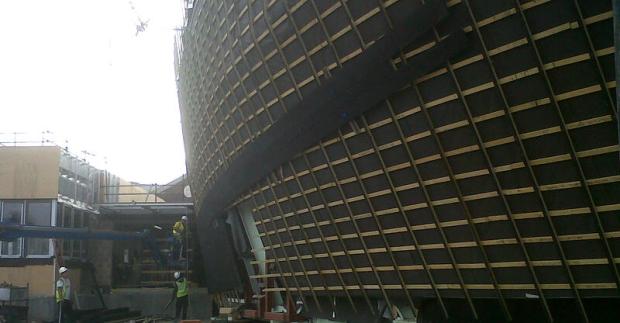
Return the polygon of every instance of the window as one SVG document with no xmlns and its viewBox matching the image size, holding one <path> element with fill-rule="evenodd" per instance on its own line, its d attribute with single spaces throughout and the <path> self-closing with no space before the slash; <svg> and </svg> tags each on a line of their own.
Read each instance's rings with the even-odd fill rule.
<svg viewBox="0 0 620 323">
<path fill-rule="evenodd" d="M 82 226 L 82 216 L 83 212 L 80 210 L 74 210 L 74 214 L 73 225 L 74 228 L 81 228 Z M 73 248 L 71 254 L 71 256 L 75 258 L 79 258 L 80 256 L 81 251 L 80 251 L 82 243 L 82 240 L 77 240 L 73 241 Z M 66 256 L 69 256 L 68 252 Z"/>
<path fill-rule="evenodd" d="M 88 255 L 88 246 L 89 244 L 87 240 L 80 240 L 81 248 L 80 246 L 81 252 L 81 258 L 86 259 Z M 87 228 L 91 227 L 90 226 L 90 214 L 86 212 L 84 212 L 83 216 L 83 220 L 82 227 Z"/>
<path fill-rule="evenodd" d="M 59 178 L 59 190 L 61 195 L 67 197 L 72 198 L 74 193 L 73 188 L 72 182 L 70 180 L 67 174 L 62 174 Z"/>
<path fill-rule="evenodd" d="M 31 201 L 26 203 L 26 214 L 25 223 L 26 225 L 47 226 L 51 226 L 52 205 L 50 201 Z M 27 238 L 25 244 L 26 246 L 27 256 L 50 256 L 50 239 L 34 238 Z"/>
<path fill-rule="evenodd" d="M 84 161 L 76 158 L 68 154 L 64 153 L 61 156 L 60 164 L 59 193 L 62 198 L 70 200 L 77 204 L 84 203 L 90 205 L 93 203 L 92 196 L 93 198 L 92 192 L 94 188 L 94 183 L 93 181 L 96 177 L 97 170 Z"/>
<path fill-rule="evenodd" d="M 61 226 L 67 228 L 84 228 L 89 226 L 90 222 L 89 216 L 92 214 L 87 211 L 84 211 L 63 203 L 58 203 L 57 220 L 57 226 Z M 82 240 L 78 240 L 64 239 L 62 247 L 62 256 L 68 258 L 86 258 L 88 245 L 86 241 Z"/>
<path fill-rule="evenodd" d="M 23 205 L 23 201 L 6 201 L 2 203 L 2 209 L 1 220 L 3 223 L 20 224 L 22 223 Z M 0 255 L 5 256 L 20 257 L 23 238 L 19 238 L 14 241 L 10 242 L 5 241 L 1 242 Z"/>
<path fill-rule="evenodd" d="M 63 218 L 62 227 L 71 228 L 73 225 L 72 220 L 73 208 L 72 208 L 68 206 L 63 206 Z M 66 256 L 71 256 L 71 250 L 73 241 L 69 239 L 64 239 L 63 242 L 63 255 Z"/>
</svg>

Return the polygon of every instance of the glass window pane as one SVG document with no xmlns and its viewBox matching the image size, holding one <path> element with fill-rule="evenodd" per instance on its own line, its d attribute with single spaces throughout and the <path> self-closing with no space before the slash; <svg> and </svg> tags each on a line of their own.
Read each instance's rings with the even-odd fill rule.
<svg viewBox="0 0 620 323">
<path fill-rule="evenodd" d="M 56 223 L 54 224 L 59 227 L 63 226 L 62 225 L 63 217 L 63 213 L 64 209 L 63 204 L 59 203 L 57 205 Z"/>
<path fill-rule="evenodd" d="M 22 224 L 22 217 L 23 201 L 6 201 L 3 203 L 3 207 L 1 219 L 2 222 L 7 223 Z M 20 238 L 13 242 L 2 242 L 2 246 L 0 252 L 1 255 L 13 256 L 17 256 L 21 255 L 21 244 L 22 239 Z"/>
<path fill-rule="evenodd" d="M 63 227 L 72 227 L 73 223 L 72 225 L 73 208 L 66 206 L 64 207 L 63 216 Z M 72 240 L 68 239 L 64 239 L 63 242 L 63 255 L 66 256 L 71 256 Z"/>
<path fill-rule="evenodd" d="M 83 201 L 83 197 L 82 199 L 83 193 L 83 189 L 82 185 L 78 183 L 76 186 L 77 191 L 76 200 L 81 201 Z"/>
<path fill-rule="evenodd" d="M 74 223 L 73 227 L 76 228 L 80 228 L 82 225 L 82 211 L 76 210 L 74 212 Z M 73 247 L 71 255 L 72 257 L 79 258 L 80 256 L 80 252 L 81 242 L 80 240 L 77 240 L 73 241 Z"/>
<path fill-rule="evenodd" d="M 26 210 L 26 225 L 51 226 L 51 201 L 45 201 L 43 202 L 38 201 L 34 202 L 28 202 Z M 49 249 L 50 239 L 30 238 L 26 240 L 26 247 L 27 255 L 49 255 L 50 251 Z"/>
<path fill-rule="evenodd" d="M 82 227 L 83 219 L 83 212 L 81 211 L 76 211 L 74 222 L 75 225 L 73 226 L 76 228 L 80 228 Z"/>
<path fill-rule="evenodd" d="M 88 241 L 86 240 L 80 240 L 81 257 L 85 259 L 87 258 L 88 248 Z M 83 220 L 82 227 L 86 227 L 85 228 L 89 227 L 90 220 L 89 213 L 85 212 L 83 214 Z"/>
<path fill-rule="evenodd" d="M 21 224 L 21 218 L 23 203 L 22 201 L 17 202 L 9 201 L 5 201 L 3 207 L 2 222 L 7 223 Z"/>
<path fill-rule="evenodd" d="M 71 221 L 72 213 L 72 208 L 66 206 L 62 208 L 64 208 L 63 215 L 63 219 L 62 226 L 65 227 L 71 227 L 72 225 Z"/>
</svg>

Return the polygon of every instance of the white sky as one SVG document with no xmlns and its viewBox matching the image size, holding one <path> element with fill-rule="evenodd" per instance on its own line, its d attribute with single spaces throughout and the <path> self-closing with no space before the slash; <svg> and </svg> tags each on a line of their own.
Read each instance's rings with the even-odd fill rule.
<svg viewBox="0 0 620 323">
<path fill-rule="evenodd" d="M 95 166 L 104 167 L 128 180 L 146 183 L 166 183 L 186 172 L 174 72 L 173 47 L 174 29 L 182 24 L 182 0 L 132 0 L 136 10 L 132 10 L 129 0 L 0 0 L 0 132 L 21 132 L 39 134 L 43 131 L 51 131 L 59 143 L 68 140 L 69 150 L 76 152 L 85 150 L 96 155 Z M 146 31 L 136 36 L 137 13 L 142 20 L 150 20 Z M 107 160 L 107 167 L 102 162 L 104 155 Z"/>
</svg>

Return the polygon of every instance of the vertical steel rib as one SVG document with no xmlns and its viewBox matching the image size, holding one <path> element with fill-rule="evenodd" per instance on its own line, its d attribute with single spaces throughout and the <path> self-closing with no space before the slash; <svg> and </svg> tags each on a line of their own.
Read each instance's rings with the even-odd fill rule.
<svg viewBox="0 0 620 323">
<path fill-rule="evenodd" d="M 369 207 L 371 215 L 377 227 L 385 248 L 394 268 L 394 271 L 397 275 L 411 309 L 414 310 L 415 306 L 412 298 L 399 266 L 393 254 L 392 249 L 388 241 L 382 225 L 379 219 L 371 198 L 368 193 L 368 191 L 353 157 L 344 137 L 339 130 L 339 137 L 345 149 L 347 156 L 355 173 L 356 180 L 360 186 L 363 195 L 366 202 Z M 382 166 L 382 171 L 387 175 L 387 169 Z M 378 149 L 374 151 L 378 153 Z M 332 175 L 336 175 L 334 171 Z M 342 197 L 346 199 L 346 195 Z M 392 309 L 390 309 L 391 314 L 392 313 Z M 392 193 L 394 188 L 392 187 Z M 375 266 L 371 263 L 373 267 Z"/>
<path fill-rule="evenodd" d="M 299 193 L 302 197 L 306 206 L 308 209 L 308 213 L 312 219 L 312 222 L 317 229 L 322 244 L 326 251 L 334 272 L 339 280 L 343 290 L 351 304 L 353 311 L 357 312 L 357 307 L 356 307 L 339 270 L 335 260 L 327 243 L 324 238 L 323 232 L 309 202 L 306 193 L 300 185 L 297 174 L 290 164 L 290 166 L 292 175 L 297 183 L 299 188 Z M 325 291 L 329 291 L 325 277 L 321 272 L 321 266 L 312 246 L 312 242 L 310 242 L 310 237 L 304 226 L 300 215 L 296 211 L 292 211 L 299 225 L 299 228 L 302 232 L 306 243 L 310 249 L 310 252 L 313 259 L 319 275 L 321 278 Z M 284 189 L 292 205 L 294 206 L 293 197 L 289 189 L 283 175 L 280 179 L 280 183 Z"/>
<path fill-rule="evenodd" d="M 531 262 L 529 254 L 526 248 L 510 207 L 505 194 L 504 194 L 496 172 L 488 153 L 487 149 L 472 115 L 471 111 L 462 91 L 462 88 L 455 73 L 451 63 L 448 62 L 447 67 L 448 71 L 455 86 L 456 87 L 459 99 L 467 115 L 467 120 L 471 126 L 476 136 L 477 143 L 485 159 L 486 164 L 493 179 L 495 185 L 515 234 L 516 239 L 522 251 L 536 289 L 541 296 L 540 298 L 544 309 L 546 306 L 546 299 L 542 290 L 537 276 Z M 508 319 L 510 322 L 512 318 L 505 302 L 505 297 L 502 300 L 505 311 L 507 311 Z M 497 280 L 491 267 L 491 273 L 497 285 Z M 439 36 L 436 30 L 434 31 L 436 40 L 438 40 Z"/>
<path fill-rule="evenodd" d="M 375 278 L 382 294 L 390 310 L 390 314 L 392 311 L 392 303 L 389 298 L 378 272 L 374 264 L 374 261 L 370 253 L 361 231 L 348 201 L 345 193 L 333 168 L 330 158 L 325 149 L 323 142 L 321 140 L 320 144 L 320 148 L 335 183 L 341 199 L 346 207 L 349 218 L 355 229 L 356 234 L 365 252 L 365 255 L 370 265 Z M 386 246 L 387 251 L 389 252 L 389 246 Z M 340 134 L 340 140 L 342 140 L 342 136 Z M 350 153 L 348 153 L 348 147 L 347 152 L 350 158 Z M 352 165 L 354 163 L 349 159 Z M 372 217 L 375 216 L 373 211 Z M 359 179 L 359 175 L 355 176 Z M 345 145 L 344 141 L 342 145 Z"/>
<path fill-rule="evenodd" d="M 276 248 L 274 248 L 274 244 L 269 234 L 262 215 L 260 210 L 257 208 L 259 207 L 253 194 L 251 194 L 251 198 L 257 215 L 259 216 L 263 230 L 265 233 L 265 237 L 274 256 L 274 261 L 282 279 L 286 292 L 288 298 L 292 298 L 291 289 L 285 277 L 285 272 L 281 266 L 279 257 Z M 292 269 L 290 262 L 285 250 L 283 248 L 284 257 L 288 264 L 290 269 L 291 267 L 290 273 L 297 288 L 298 295 L 301 299 L 305 299 Z"/>
<path fill-rule="evenodd" d="M 599 79 L 599 83 L 601 87 L 602 91 L 604 91 L 607 102 L 608 102 L 612 117 L 612 119 L 616 120 L 616 110 L 617 110 L 609 90 L 607 84 L 600 61 L 597 54 L 589 31 L 582 12 L 580 2 L 579 0 L 573 0 L 573 4 L 579 18 L 579 23 L 582 29 L 588 44 L 588 48 L 591 58 L 595 64 L 597 72 Z"/>
<path fill-rule="evenodd" d="M 469 0 L 463 0 L 471 20 L 473 29 L 479 39 L 484 52 L 484 56 L 494 78 L 493 82 L 501 97 L 506 111 L 506 114 L 510 119 L 515 139 L 518 143 L 524 158 L 524 162 L 527 168 L 536 191 L 539 200 L 543 209 L 543 213 L 553 237 L 553 241 L 561 257 L 561 261 L 564 269 L 568 277 L 572 291 L 574 292 L 585 320 L 588 322 L 588 320 L 581 298 L 577 289 L 562 246 L 557 234 L 554 223 L 550 216 L 545 200 L 539 185 L 528 155 L 520 136 L 520 133 L 510 110 L 510 106 L 504 92 L 493 63 L 491 59 L 483 37 L 476 22 L 476 19 L 470 4 Z M 547 304 L 546 308 L 548 319 L 553 322 L 553 318 Z"/>
<path fill-rule="evenodd" d="M 313 298 L 319 311 L 322 312 L 320 304 L 309 278 L 304 264 L 294 239 L 291 233 L 283 211 L 278 201 L 278 197 L 273 188 L 272 183 L 268 177 L 267 183 L 273 195 L 273 200 L 276 204 L 285 227 L 285 229 L 289 236 L 291 245 L 300 264 L 305 278 Z M 279 229 L 275 222 L 273 213 L 269 206 L 265 205 L 265 207 L 269 213 L 272 225 L 281 248 L 286 257 L 286 247 L 282 238 L 279 233 Z M 303 295 L 303 291 L 297 279 L 297 275 L 292 265 L 291 259 L 287 257 L 287 261 L 290 269 L 291 274 L 299 288 L 299 292 Z M 265 203 L 267 199 L 263 191 L 259 189 Z M 304 305 L 306 302 L 304 298 Z"/>
<path fill-rule="evenodd" d="M 407 228 L 409 234 L 421 260 L 423 269 L 424 270 L 437 297 L 445 317 L 448 318 L 448 313 L 443 299 L 437 287 L 423 252 L 420 247 L 417 237 L 407 216 L 403 209 L 403 205 L 401 199 L 398 194 L 385 162 L 380 152 L 380 150 L 365 117 L 361 116 L 365 131 L 369 134 L 375 153 L 380 161 L 384 174 L 390 186 L 392 195 L 396 202 L 399 209 L 399 212 Z M 421 179 L 418 178 L 418 182 L 419 186 L 423 185 Z M 429 208 L 433 206 L 427 201 Z M 391 120 L 397 120 L 394 116 Z M 400 140 L 406 144 L 403 138 Z M 390 111 L 393 117 L 392 111 Z"/>
<path fill-rule="evenodd" d="M 609 242 L 604 230 L 602 222 L 595 203 L 581 163 L 575 149 L 574 143 L 570 133 L 567 128 L 564 115 L 558 101 L 549 76 L 543 66 L 544 65 L 535 39 L 533 38 L 530 26 L 524 13 L 517 2 L 517 6 L 522 20 L 526 28 L 528 39 L 532 44 L 537 60 L 538 67 L 543 75 L 546 87 L 557 115 L 560 120 L 560 126 L 569 144 L 571 158 L 574 162 L 578 172 L 581 185 L 585 191 L 588 198 L 589 207 L 595 219 L 598 233 L 606 255 L 611 271 L 615 277 L 616 289 L 620 288 L 620 277 Z M 608 94 L 609 92 L 605 85 L 601 90 Z M 585 308 L 583 307 L 584 315 L 588 316 L 585 312 Z M 584 24 L 583 28 L 587 28 Z"/>
<path fill-rule="evenodd" d="M 446 153 L 442 143 L 435 129 L 435 125 L 429 113 L 426 105 L 417 85 L 418 84 L 412 84 L 412 85 L 420 102 L 421 110 L 425 118 L 430 131 L 439 149 L 442 161 L 448 172 L 448 175 L 452 184 L 455 189 L 459 203 L 465 214 L 466 219 L 475 241 L 482 255 L 485 267 L 489 273 L 493 286 L 497 295 L 504 314 L 508 320 L 511 320 L 511 316 L 502 293 L 499 288 L 495 274 L 489 263 L 488 255 L 484 247 L 481 242 L 479 233 L 468 206 L 465 201 L 462 192 L 451 165 L 446 155 Z M 435 30 L 436 41 L 440 42 L 440 40 Z M 442 229 L 440 229 L 443 236 L 446 236 Z M 458 94 L 462 97 L 462 92 Z M 451 252 L 450 250 L 451 257 L 454 257 Z M 469 297 L 469 294 L 465 294 Z"/>
<path fill-rule="evenodd" d="M 306 154 L 303 154 L 303 158 L 313 181 L 314 185 L 318 188 L 318 192 L 321 198 L 322 203 L 325 205 L 328 215 L 330 218 L 331 223 L 334 223 L 334 228 L 337 235 L 342 248 L 347 258 L 356 279 L 364 296 L 367 303 L 373 314 L 375 313 L 374 305 L 371 301 L 359 276 L 357 269 L 345 244 L 341 234 L 339 228 L 336 224 L 335 218 L 333 214 L 333 211 L 329 208 L 329 204 L 323 192 L 320 188 L 321 186 L 318 180 L 310 162 Z M 329 159 L 325 156 L 326 163 L 329 165 Z M 349 212 L 350 221 L 354 221 L 352 216 Z M 321 141 L 320 145 L 323 147 Z"/>
</svg>

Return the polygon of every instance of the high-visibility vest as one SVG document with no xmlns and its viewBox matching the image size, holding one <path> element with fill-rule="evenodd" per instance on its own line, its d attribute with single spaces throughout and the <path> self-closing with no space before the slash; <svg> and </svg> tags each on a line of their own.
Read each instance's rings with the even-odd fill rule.
<svg viewBox="0 0 620 323">
<path fill-rule="evenodd" d="M 67 299 L 68 300 L 70 295 L 69 294 L 70 282 L 66 279 L 62 277 L 57 281 L 55 297 L 56 295 L 56 302 L 59 303 L 63 300 Z"/>
<path fill-rule="evenodd" d="M 64 299 L 64 289 L 62 288 L 56 288 L 56 302 L 59 303 Z"/>
<path fill-rule="evenodd" d="M 178 239 L 181 239 L 185 229 L 184 225 L 182 221 L 178 221 L 174 224 L 173 229 L 173 236 Z"/>
<path fill-rule="evenodd" d="M 176 281 L 177 290 L 176 297 L 178 298 L 183 297 L 188 295 L 188 288 L 187 281 L 184 277 Z"/>
</svg>

